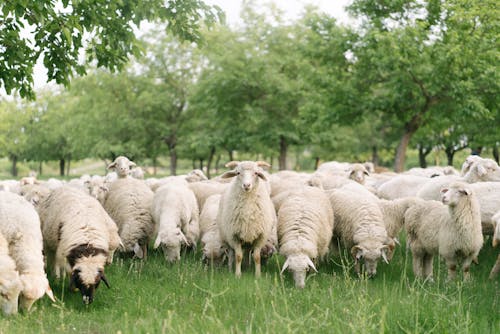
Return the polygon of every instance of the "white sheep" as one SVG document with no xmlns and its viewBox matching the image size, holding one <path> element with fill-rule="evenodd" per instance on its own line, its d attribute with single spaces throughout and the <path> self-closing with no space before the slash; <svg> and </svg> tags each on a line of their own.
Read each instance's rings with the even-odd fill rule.
<svg viewBox="0 0 500 334">
<path fill-rule="evenodd" d="M 16 314 L 18 310 L 18 299 L 23 287 L 23 285 L 19 277 L 18 271 L 16 269 L 16 264 L 9 254 L 9 244 L 1 232 L 0 235 L 0 307 L 4 315 Z"/>
<path fill-rule="evenodd" d="M 154 194 L 152 190 L 146 185 L 144 181 L 132 178 L 120 178 L 111 184 L 105 200 L 103 206 L 108 213 L 117 225 L 119 230 L 119 233 L 123 246 L 118 249 L 124 252 L 134 252 L 135 256 L 142 259 L 147 257 L 147 245 L 153 234 L 154 230 L 154 224 L 151 213 L 151 209 Z"/>
<path fill-rule="evenodd" d="M 328 252 L 333 232 L 334 219 L 333 212 L 328 198 L 323 190 L 313 187 L 306 186 L 294 189 L 287 193 L 287 197 L 281 204 L 278 213 L 278 224 L 277 229 L 278 233 L 279 253 L 287 258 L 280 273 L 287 269 L 292 271 L 296 287 L 301 288 L 305 288 L 305 280 L 307 272 L 311 269 L 317 272 L 314 261 L 323 259 Z"/>
<path fill-rule="evenodd" d="M 442 203 L 437 201 L 425 201 L 417 203 L 407 210 L 405 217 L 405 223 L 409 245 L 413 256 L 413 268 L 415 277 L 432 280 L 433 256 L 438 254 L 445 259 L 448 270 L 448 280 L 455 279 L 458 262 L 462 262 L 464 280 L 469 280 L 469 271 L 471 262 L 476 258 L 483 244 L 483 236 L 481 230 L 481 224 L 479 204 L 475 195 L 468 184 L 461 182 L 454 182 L 449 187 L 442 190 Z"/>
<path fill-rule="evenodd" d="M 496 247 L 500 242 L 500 211 L 499 211 L 492 217 L 492 221 L 494 222 L 495 227 L 492 239 L 492 243 L 493 247 Z M 495 263 L 490 273 L 489 278 L 493 279 L 497 276 L 500 271 L 500 254 L 499 254 Z"/>
<path fill-rule="evenodd" d="M 199 238 L 199 211 L 197 202 L 193 193 L 188 187 L 180 185 L 172 185 L 168 184 L 161 187 L 155 192 L 151 210 L 153 219 L 155 223 L 155 229 L 156 239 L 154 244 L 154 248 L 162 247 L 167 262 L 174 262 L 180 259 L 181 246 L 185 246 L 195 248 Z"/>
<path fill-rule="evenodd" d="M 202 260 L 214 265 L 222 264 L 226 259 L 228 252 L 227 248 L 223 243 L 217 223 L 217 214 L 221 198 L 221 194 L 214 194 L 207 198 L 200 214 L 200 239 L 203 256 Z"/>
<path fill-rule="evenodd" d="M 236 162 L 232 161 L 225 166 L 234 169 L 223 174 L 221 178 L 233 178 L 229 186 L 225 191 L 222 196 L 217 217 L 217 224 L 221 233 L 222 240 L 234 251 L 235 263 L 235 273 L 237 277 L 241 277 L 241 266 L 243 258 L 243 248 L 250 248 L 255 265 L 255 277 L 261 277 L 261 251 L 268 241 L 276 231 L 276 216 L 266 183 L 267 179 L 261 167 L 270 167 L 267 163 L 258 161 L 257 162 L 249 161 Z"/>
<path fill-rule="evenodd" d="M 430 178 L 421 176 L 401 174 L 394 177 L 380 185 L 377 189 L 377 195 L 381 198 L 390 200 L 403 197 L 409 197 L 416 196 L 417 192 L 424 184 L 430 180 Z"/>
<path fill-rule="evenodd" d="M 108 163 L 107 169 L 111 171 L 113 171 L 117 173 L 118 178 L 125 178 L 130 177 L 130 174 L 132 170 L 136 167 L 135 163 L 124 156 L 117 156 L 114 161 L 109 164 Z"/>
<path fill-rule="evenodd" d="M 200 212 L 202 211 L 206 200 L 211 196 L 217 194 L 221 194 L 225 191 L 229 184 L 225 183 L 216 182 L 209 180 L 205 181 L 201 181 L 188 183 L 188 186 L 193 192 L 197 200 L 198 205 Z"/>
<path fill-rule="evenodd" d="M 44 241 L 44 247 L 48 263 L 52 263 L 56 278 L 64 278 L 66 274 L 70 274 L 70 288 L 80 290 L 84 303 L 89 304 L 93 302 L 95 291 L 102 280 L 109 288 L 109 284 L 104 273 L 104 268 L 106 264 L 111 262 L 113 253 L 119 245 L 119 239 L 116 226 L 97 200 L 84 192 L 67 186 L 54 189 L 38 206 L 38 210 L 42 224 L 42 230 Z"/>
<path fill-rule="evenodd" d="M 388 236 L 382 212 L 378 204 L 378 199 L 371 195 L 347 189 L 335 189 L 327 192 L 334 212 L 334 219 L 333 242 L 335 246 L 339 243 L 349 250 L 355 261 L 355 270 L 358 275 L 361 273 L 360 262 L 363 260 L 366 274 L 370 277 L 376 275 L 377 263 L 381 257 L 387 264 L 389 262 L 388 257 L 392 252 L 395 245 L 393 240 Z"/>
<path fill-rule="evenodd" d="M 9 243 L 9 251 L 12 258 L 15 262 L 18 273 L 23 286 L 19 301 L 21 308 L 29 311 L 34 302 L 42 297 L 46 294 L 54 301 L 53 293 L 51 291 L 44 267 L 43 248 L 43 239 L 41 230 L 39 217 L 34 207 L 22 197 L 16 194 L 7 192 L 0 192 L 0 231 Z"/>
</svg>

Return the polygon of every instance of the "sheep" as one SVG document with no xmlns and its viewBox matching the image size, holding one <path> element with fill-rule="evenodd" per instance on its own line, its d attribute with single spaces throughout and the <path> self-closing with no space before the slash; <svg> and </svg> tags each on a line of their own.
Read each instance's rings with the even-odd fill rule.
<svg viewBox="0 0 500 334">
<path fill-rule="evenodd" d="M 152 190 L 146 185 L 144 181 L 132 178 L 119 178 L 111 184 L 103 205 L 105 209 L 117 225 L 119 230 L 119 233 L 123 246 L 118 249 L 123 252 L 134 252 L 135 256 L 141 259 L 145 259 L 147 255 L 147 246 L 154 230 L 154 224 L 151 213 L 151 209 L 154 194 Z"/>
<path fill-rule="evenodd" d="M 276 216 L 269 192 L 265 183 L 268 180 L 261 167 L 271 167 L 267 163 L 260 161 L 244 161 L 240 162 L 232 161 L 225 166 L 233 169 L 222 174 L 221 178 L 234 178 L 222 195 L 217 216 L 217 222 L 223 242 L 227 244 L 234 253 L 235 261 L 235 277 L 241 277 L 241 267 L 243 256 L 243 246 L 251 249 L 255 267 L 255 277 L 261 277 L 261 251 L 268 240 L 274 239 L 273 235 L 276 230 Z"/>
<path fill-rule="evenodd" d="M 376 199 L 373 195 L 368 196 L 366 193 L 361 193 L 347 189 L 335 189 L 327 192 L 334 214 L 334 219 L 333 242 L 335 247 L 340 242 L 345 248 L 349 249 L 355 261 L 355 272 L 359 275 L 361 274 L 360 261 L 364 262 L 365 271 L 368 277 L 373 277 L 376 273 L 377 263 L 380 258 L 389 264 L 388 255 L 391 254 L 395 246 L 394 241 L 388 236 L 382 213 Z"/>
<path fill-rule="evenodd" d="M 222 194 L 227 188 L 228 184 L 216 182 L 208 180 L 209 181 L 204 181 L 192 182 L 188 184 L 189 189 L 191 189 L 196 197 L 200 213 L 203 209 L 206 200 L 211 196 L 217 194 Z"/>
<path fill-rule="evenodd" d="M 189 183 L 193 182 L 204 181 L 208 180 L 207 176 L 206 176 L 202 170 L 198 169 L 195 169 L 193 170 L 184 176 L 183 176 L 185 180 Z"/>
<path fill-rule="evenodd" d="M 135 163 L 124 156 L 119 156 L 114 159 L 114 161 L 109 164 L 108 163 L 107 169 L 113 171 L 117 173 L 118 178 L 125 178 L 130 177 L 131 170 L 136 167 Z"/>
<path fill-rule="evenodd" d="M 304 288 L 307 271 L 312 270 L 317 271 L 313 261 L 324 258 L 328 251 L 332 236 L 334 221 L 333 211 L 330 205 L 329 200 L 325 193 L 320 189 L 313 187 L 305 186 L 289 191 L 287 197 L 281 204 L 278 214 L 278 223 L 277 227 L 279 248 L 279 253 L 284 256 L 286 260 L 281 271 L 282 274 L 288 268 L 293 274 L 296 288 Z"/>
<path fill-rule="evenodd" d="M 377 196 L 381 198 L 390 200 L 403 197 L 409 197 L 416 196 L 417 192 L 424 184 L 430 180 L 430 178 L 421 176 L 412 175 L 400 174 L 387 181 L 380 185 L 377 189 Z"/>
<path fill-rule="evenodd" d="M 8 241 L 5 238 L 1 232 L 0 234 L 0 307 L 4 315 L 9 315 L 16 314 L 18 310 L 18 299 L 23 287 L 23 285 L 19 277 L 18 271 L 16 269 L 16 265 L 14 261 L 9 255 Z"/>
<path fill-rule="evenodd" d="M 40 219 L 34 207 L 21 196 L 13 193 L 5 192 L 0 192 L 0 231 L 9 243 L 9 252 L 16 265 L 16 269 L 19 274 L 19 278 L 22 284 L 22 289 L 19 299 L 19 303 L 22 309 L 30 310 L 35 301 L 47 294 L 51 300 L 55 301 L 44 269 L 43 246 L 43 239 L 40 224 Z"/>
<path fill-rule="evenodd" d="M 203 256 L 202 260 L 212 264 L 222 264 L 226 259 L 228 252 L 227 247 L 223 244 L 217 224 L 217 214 L 221 198 L 221 194 L 214 194 L 207 198 L 200 214 L 200 239 Z"/>
<path fill-rule="evenodd" d="M 493 160 L 480 158 L 475 160 L 470 166 L 467 171 L 463 176 L 450 175 L 433 178 L 427 181 L 419 190 L 416 195 L 421 198 L 428 200 L 440 200 L 440 190 L 452 182 L 457 181 L 461 181 L 469 183 L 484 182 L 489 181 L 496 182 L 500 182 L 500 167 Z"/>
<path fill-rule="evenodd" d="M 101 281 L 109 288 L 109 284 L 104 272 L 104 266 L 112 261 L 112 254 L 120 244 L 117 227 L 96 199 L 82 191 L 67 186 L 54 189 L 48 197 L 39 204 L 38 210 L 42 224 L 42 230 L 44 242 L 44 247 L 48 263 L 52 263 L 56 279 L 65 278 L 66 274 L 70 274 L 70 288 L 80 290 L 84 304 L 89 304 L 93 302 L 95 292 Z"/>
<path fill-rule="evenodd" d="M 496 247 L 500 242 L 500 211 L 499 211 L 491 218 L 494 223 L 495 227 L 493 235 L 492 242 L 493 247 Z M 499 254 L 495 263 L 490 273 L 489 278 L 493 279 L 497 276 L 500 271 L 500 254 Z"/>
<path fill-rule="evenodd" d="M 406 211 L 413 205 L 419 202 L 424 201 L 416 197 L 405 197 L 396 199 L 392 200 L 386 200 L 382 199 L 378 200 L 378 203 L 383 215 L 387 233 L 389 237 L 396 240 L 398 236 L 404 225 L 404 219 Z"/>
<path fill-rule="evenodd" d="M 174 262 L 180 260 L 180 253 L 182 245 L 195 248 L 199 238 L 199 211 L 196 199 L 192 191 L 185 186 L 169 185 L 164 185 L 158 189 L 154 195 L 151 212 L 155 226 L 155 233 L 157 236 L 154 244 L 154 248 L 162 247 L 167 262 Z"/>
<path fill-rule="evenodd" d="M 438 254 L 445 259 L 448 270 L 448 280 L 455 280 L 457 263 L 461 259 L 464 281 L 470 278 L 469 270 L 471 262 L 476 258 L 483 244 L 483 236 L 481 230 L 481 223 L 479 207 L 479 203 L 476 196 L 467 183 L 459 182 L 454 182 L 447 188 L 442 189 L 442 201 L 421 201 L 409 208 L 405 215 L 405 223 L 409 244 L 413 258 L 413 270 L 416 277 L 432 281 L 433 256 Z"/>
<path fill-rule="evenodd" d="M 22 196 L 36 208 L 40 202 L 44 200 L 50 193 L 51 189 L 41 184 L 28 184 L 21 187 L 19 194 Z"/>
</svg>

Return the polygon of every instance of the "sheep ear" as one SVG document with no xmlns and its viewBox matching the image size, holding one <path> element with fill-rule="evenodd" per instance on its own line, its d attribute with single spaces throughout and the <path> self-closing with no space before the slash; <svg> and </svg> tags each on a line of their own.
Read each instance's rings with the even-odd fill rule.
<svg viewBox="0 0 500 334">
<path fill-rule="evenodd" d="M 108 282 L 106 277 L 105 276 L 104 272 L 101 272 L 100 275 L 101 280 L 103 281 L 108 288 L 110 288 L 110 286 Z"/>
<path fill-rule="evenodd" d="M 487 170 L 481 165 L 477 165 L 476 170 L 477 170 L 477 174 L 482 177 L 483 176 L 487 174 Z"/>
<path fill-rule="evenodd" d="M 232 169 L 236 167 L 239 163 L 239 161 L 231 161 L 225 164 L 226 169 L 227 168 L 232 168 Z"/>
<path fill-rule="evenodd" d="M 136 163 L 135 163 L 131 161 L 130 162 L 129 166 L 134 167 L 136 167 Z"/>
<path fill-rule="evenodd" d="M 257 166 L 261 167 L 270 168 L 271 166 L 270 164 L 264 161 L 256 161 Z"/>
<path fill-rule="evenodd" d="M 257 172 L 257 176 L 263 180 L 266 181 L 268 181 L 267 177 L 261 172 Z"/>
<path fill-rule="evenodd" d="M 141 248 L 137 242 L 134 246 L 133 250 L 136 257 L 140 258 L 138 259 L 143 259 L 144 257 L 144 253 L 142 249 Z"/>
<path fill-rule="evenodd" d="M 158 235 L 155 241 L 153 248 L 156 249 L 160 246 L 161 243 L 161 239 L 159 235 Z M 135 249 L 135 246 L 134 247 Z"/>
<path fill-rule="evenodd" d="M 116 162 L 111 162 L 113 163 L 110 163 L 107 167 L 108 170 L 114 170 L 116 166 Z"/>
<path fill-rule="evenodd" d="M 282 273 L 287 269 L 289 265 L 289 261 L 287 257 L 287 260 L 286 260 L 280 273 L 280 274 L 284 274 Z"/>
<path fill-rule="evenodd" d="M 362 258 L 363 254 L 363 250 L 360 246 L 356 245 L 351 248 L 351 254 L 355 259 L 357 261 Z"/>
<path fill-rule="evenodd" d="M 55 298 L 53 294 L 53 292 L 49 284 L 48 283 L 46 289 L 45 293 L 50 299 L 52 302 L 56 302 Z"/>
<path fill-rule="evenodd" d="M 463 188 L 458 191 L 458 192 L 463 195 L 468 196 L 472 195 L 471 194 L 471 190 L 469 189 Z"/>
<path fill-rule="evenodd" d="M 369 172 L 367 171 L 362 172 L 367 176 L 370 176 Z"/>
<path fill-rule="evenodd" d="M 237 175 L 237 172 L 233 170 L 225 172 L 221 176 L 221 178 L 231 178 Z"/>
<path fill-rule="evenodd" d="M 310 258 L 308 256 L 307 261 L 307 263 L 311 269 L 312 268 L 316 273 L 318 273 L 317 269 L 316 269 L 314 264 Z"/>
<path fill-rule="evenodd" d="M 389 261 L 387 256 L 388 246 L 385 246 L 381 248 L 381 255 L 383 259 L 386 264 L 389 264 Z"/>
</svg>

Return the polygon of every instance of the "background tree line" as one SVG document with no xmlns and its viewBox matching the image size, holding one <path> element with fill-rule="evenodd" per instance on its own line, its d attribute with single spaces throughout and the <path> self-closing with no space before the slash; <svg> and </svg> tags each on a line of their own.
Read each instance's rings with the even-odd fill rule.
<svg viewBox="0 0 500 334">
<path fill-rule="evenodd" d="M 59 161 L 60 174 L 64 175 L 71 161 L 87 158 L 110 159 L 123 154 L 138 162 L 148 160 L 155 167 L 160 157 L 169 156 L 170 174 L 176 174 L 178 157 L 195 161 L 209 169 L 218 161 L 232 159 L 234 152 L 245 152 L 273 162 L 281 169 L 287 169 L 291 154 L 307 155 L 312 169 L 319 160 L 370 160 L 402 172 L 408 147 L 418 149 L 420 166 L 425 167 L 427 155 L 435 148 L 443 149 L 451 165 L 455 153 L 466 148 L 490 148 L 498 162 L 500 116 L 498 110 L 498 13 L 495 1 L 464 0 L 392 1 L 355 0 L 348 9 L 360 22 L 359 27 L 340 26 L 335 19 L 310 6 L 295 22 L 283 21 L 279 10 L 270 6 L 264 14 L 253 1 L 246 2 L 241 15 L 244 24 L 235 28 L 222 24 L 200 25 L 200 38 L 188 39 L 164 33 L 168 26 L 160 23 L 133 45 L 140 49 L 122 71 L 114 72 L 98 68 L 90 69 L 86 76 L 73 79 L 69 88 L 38 93 L 37 100 L 5 100 L 0 103 L 0 153 L 10 159 L 14 176 L 17 161 Z"/>
</svg>

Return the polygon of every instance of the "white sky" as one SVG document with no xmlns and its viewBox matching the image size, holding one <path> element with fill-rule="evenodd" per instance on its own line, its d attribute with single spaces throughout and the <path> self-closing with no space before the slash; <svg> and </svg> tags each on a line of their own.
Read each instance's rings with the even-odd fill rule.
<svg viewBox="0 0 500 334">
<path fill-rule="evenodd" d="M 316 6 L 321 10 L 333 16 L 342 24 L 352 24 L 353 20 L 349 18 L 344 9 L 345 6 L 349 4 L 352 0 L 273 0 L 274 3 L 285 12 L 288 18 L 293 19 L 299 17 L 302 12 L 305 5 L 308 4 L 312 4 Z M 226 14 L 226 20 L 229 25 L 235 25 L 240 21 L 239 17 L 242 0 L 204 0 L 205 3 L 209 4 L 218 5 Z M 35 90 L 46 86 L 47 72 L 40 60 L 39 60 L 34 69 L 34 84 Z M 257 4 L 262 4 L 269 3 L 269 0 L 257 0 Z"/>
</svg>

